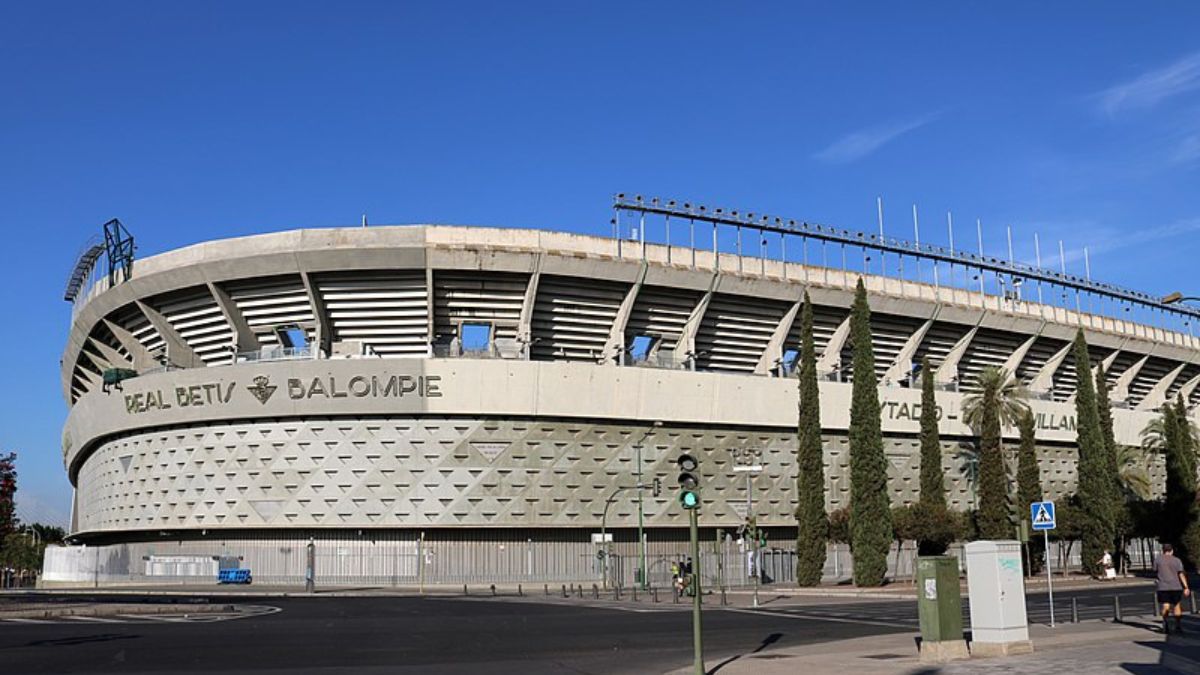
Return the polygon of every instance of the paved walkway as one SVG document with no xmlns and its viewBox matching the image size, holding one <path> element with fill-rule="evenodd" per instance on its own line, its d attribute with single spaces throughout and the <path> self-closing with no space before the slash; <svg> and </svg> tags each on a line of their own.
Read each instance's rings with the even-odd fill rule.
<svg viewBox="0 0 1200 675">
<path fill-rule="evenodd" d="M 904 633 L 762 651 L 706 663 L 709 672 L 724 675 L 793 675 L 797 673 L 827 673 L 850 672 L 859 675 L 985 675 L 1013 674 L 1078 675 L 1096 673 L 1116 673 L 1139 675 L 1166 673 L 1200 673 L 1200 639 L 1166 640 L 1148 618 L 1141 622 L 1122 624 L 1098 621 L 1061 625 L 1054 629 L 1041 625 L 1030 626 L 1030 635 L 1036 652 L 1028 655 L 967 660 L 940 665 L 926 665 L 919 662 L 914 633 Z M 679 669 L 673 675 L 689 674 L 691 669 Z M 1200 631 L 1200 622 L 1196 622 L 1193 631 Z M 1163 666 L 1164 661 L 1175 668 Z"/>
</svg>

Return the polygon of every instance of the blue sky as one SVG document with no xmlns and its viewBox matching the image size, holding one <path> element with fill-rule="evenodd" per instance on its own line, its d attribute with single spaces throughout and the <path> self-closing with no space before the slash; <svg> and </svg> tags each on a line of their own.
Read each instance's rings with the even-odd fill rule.
<svg viewBox="0 0 1200 675">
<path fill-rule="evenodd" d="M 965 224 L 982 218 L 989 248 L 998 251 L 1011 224 L 1020 257 L 1031 257 L 1034 231 L 1046 242 L 1066 241 L 1068 268 L 1082 272 L 1079 252 L 1088 245 L 1095 278 L 1155 292 L 1200 290 L 1190 272 L 1200 248 L 1200 43 L 1200 4 L 1054 3 L 781 3 L 739 7 L 730 3 L 45 3 L 8 3 L 0 17 L 0 200 L 8 277 L 0 292 L 9 326 L 3 337 L 7 385 L 0 389 L 0 449 L 19 452 L 19 510 L 27 519 L 66 521 L 70 491 L 61 467 L 58 438 L 65 413 L 57 367 L 70 315 L 61 290 L 78 250 L 106 219 L 119 216 L 134 233 L 142 256 L 206 239 L 307 226 L 354 225 L 365 211 L 373 223 L 441 222 L 549 228 L 606 234 L 611 194 L 625 190 L 873 230 L 877 195 L 883 197 L 890 234 L 909 236 L 912 203 L 924 213 L 923 239 L 942 239 L 947 209 Z"/>
</svg>

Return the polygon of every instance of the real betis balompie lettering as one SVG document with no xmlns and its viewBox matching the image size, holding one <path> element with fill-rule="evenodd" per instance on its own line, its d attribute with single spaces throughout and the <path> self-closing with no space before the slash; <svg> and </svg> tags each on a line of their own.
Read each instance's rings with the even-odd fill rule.
<svg viewBox="0 0 1200 675">
<path fill-rule="evenodd" d="M 128 393 L 123 396 L 127 413 L 134 414 L 177 408 L 192 408 L 225 404 L 237 397 L 249 395 L 264 405 L 272 399 L 278 390 L 283 389 L 291 400 L 322 398 L 394 398 L 413 397 L 434 398 L 443 396 L 440 387 L 441 375 L 359 375 L 346 378 L 333 376 L 306 378 L 288 378 L 285 386 L 276 385 L 266 376 L 253 377 L 250 385 L 239 387 L 237 382 L 208 383 Z"/>
</svg>

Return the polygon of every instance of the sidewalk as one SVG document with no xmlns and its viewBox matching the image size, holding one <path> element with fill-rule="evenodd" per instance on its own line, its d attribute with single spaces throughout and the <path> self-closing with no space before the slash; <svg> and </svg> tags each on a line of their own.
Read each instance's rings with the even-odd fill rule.
<svg viewBox="0 0 1200 675">
<path fill-rule="evenodd" d="M 1044 625 L 1030 625 L 1030 634 L 1035 653 L 1021 656 L 972 659 L 937 665 L 919 663 L 915 632 L 870 637 L 769 650 L 705 662 L 708 672 L 723 675 L 783 675 L 852 672 L 856 675 L 959 675 L 1017 673 L 1036 675 L 1062 675 L 1066 673 L 1134 673 L 1139 675 L 1154 673 L 1200 673 L 1200 639 L 1172 637 L 1168 640 L 1156 630 L 1151 618 L 1142 621 L 1119 624 L 1098 621 L 1075 624 L 1064 624 L 1052 629 Z M 690 667 L 672 671 L 671 675 L 691 675 Z M 1200 629 L 1200 624 L 1192 623 L 1193 631 Z"/>
</svg>

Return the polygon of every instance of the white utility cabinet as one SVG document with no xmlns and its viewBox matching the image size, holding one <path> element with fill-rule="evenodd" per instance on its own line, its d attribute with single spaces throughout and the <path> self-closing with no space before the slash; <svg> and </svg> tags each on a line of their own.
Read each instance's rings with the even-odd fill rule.
<svg viewBox="0 0 1200 675">
<path fill-rule="evenodd" d="M 972 653 L 978 655 L 1023 653 L 1033 651 L 1029 639 L 1025 602 L 1021 547 L 1019 541 L 973 541 L 965 545 L 971 621 Z"/>
</svg>

